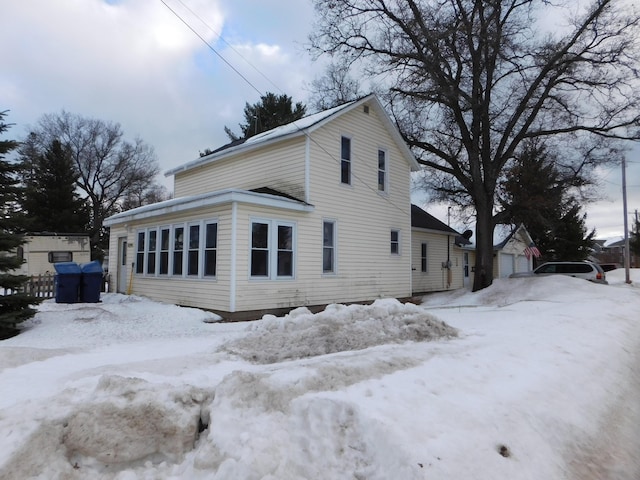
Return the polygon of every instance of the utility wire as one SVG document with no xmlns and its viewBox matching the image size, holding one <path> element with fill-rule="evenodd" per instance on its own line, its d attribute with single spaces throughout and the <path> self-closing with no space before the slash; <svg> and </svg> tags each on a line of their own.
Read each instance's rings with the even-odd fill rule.
<svg viewBox="0 0 640 480">
<path fill-rule="evenodd" d="M 165 0 L 159 0 L 186 26 L 217 56 L 261 96 L 264 94 L 227 60 L 208 42 L 185 20 L 173 9 L 167 4 Z M 294 126 L 340 166 L 341 160 L 338 159 L 314 139 L 303 129 L 298 126 L 294 120 Z M 217 34 L 219 38 L 226 44 L 230 46 L 228 42 L 205 22 L 200 16 L 195 13 L 180 0 L 177 0 L 190 12 L 211 31 Z M 352 169 L 350 175 L 371 191 L 378 193 L 378 189 L 373 187 L 356 175 Z M 388 197 L 384 196 L 382 198 L 395 208 L 405 215 L 411 215 L 406 209 L 394 204 Z M 242 58 L 265 78 L 270 83 L 282 92 L 280 88 L 256 67 L 239 54 L 238 55 Z M 232 46 L 231 48 L 238 53 Z M 377 175 L 377 168 L 375 174 Z"/>
</svg>

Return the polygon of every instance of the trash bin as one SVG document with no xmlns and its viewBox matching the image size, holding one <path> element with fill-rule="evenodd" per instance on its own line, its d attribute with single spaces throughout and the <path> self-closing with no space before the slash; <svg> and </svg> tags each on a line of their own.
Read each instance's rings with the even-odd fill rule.
<svg viewBox="0 0 640 480">
<path fill-rule="evenodd" d="M 81 277 L 81 268 L 76 262 L 60 262 L 53 264 L 56 272 L 54 279 L 55 281 L 55 299 L 56 303 L 74 303 L 78 302 Z"/>
<path fill-rule="evenodd" d="M 81 265 L 82 279 L 80 289 L 80 301 L 84 303 L 96 303 L 100 301 L 100 293 L 102 288 L 103 270 L 100 262 L 98 260 L 87 263 Z"/>
</svg>

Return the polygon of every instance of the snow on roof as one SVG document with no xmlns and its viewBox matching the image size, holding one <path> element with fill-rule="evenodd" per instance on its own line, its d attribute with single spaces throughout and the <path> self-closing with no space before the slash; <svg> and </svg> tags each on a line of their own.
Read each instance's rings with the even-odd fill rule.
<svg viewBox="0 0 640 480">
<path fill-rule="evenodd" d="M 209 154 L 165 172 L 165 177 L 219 160 L 237 152 L 248 150 L 262 146 L 271 142 L 309 133 L 334 117 L 367 102 L 372 102 L 381 113 L 381 119 L 396 141 L 402 152 L 414 171 L 419 170 L 420 166 L 402 138 L 397 129 L 380 103 L 375 94 L 371 94 L 360 99 L 349 102 L 318 113 L 312 114 L 296 121 L 275 128 L 243 140 L 232 142 L 215 150 Z"/>
</svg>

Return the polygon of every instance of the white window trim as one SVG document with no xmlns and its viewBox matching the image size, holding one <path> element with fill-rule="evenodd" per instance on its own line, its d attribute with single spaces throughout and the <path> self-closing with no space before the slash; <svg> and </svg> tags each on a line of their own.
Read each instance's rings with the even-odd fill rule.
<svg viewBox="0 0 640 480">
<path fill-rule="evenodd" d="M 420 251 L 420 258 L 421 272 L 424 273 L 428 273 L 429 271 L 429 264 L 428 260 L 429 250 L 428 242 L 421 242 Z M 425 254 L 423 257 L 422 253 L 423 247 L 424 247 Z M 423 258 L 424 258 L 424 270 L 422 267 Z"/>
<path fill-rule="evenodd" d="M 218 225 L 217 234 L 219 233 L 219 222 L 217 218 L 212 218 L 202 220 L 143 228 L 136 230 L 135 260 L 136 264 L 135 269 L 135 274 L 139 276 L 173 279 L 205 279 L 209 281 L 217 279 L 218 265 L 218 255 L 216 254 L 216 276 L 204 276 L 204 256 L 205 252 L 206 226 L 214 223 Z M 197 275 L 188 275 L 188 268 L 189 240 L 190 226 L 199 225 L 198 256 L 198 271 Z M 182 273 L 174 275 L 175 232 L 178 228 L 183 228 Z M 161 233 L 163 229 L 169 229 L 168 274 L 160 274 Z M 149 241 L 151 231 L 156 231 L 155 269 L 154 273 L 147 273 L 148 267 Z M 137 264 L 138 253 L 143 253 L 143 269 L 141 274 L 137 272 L 138 265 Z M 138 252 L 139 238 L 139 233 L 144 233 L 144 248 L 143 252 Z M 216 251 L 218 251 L 218 236 L 216 239 Z"/>
<path fill-rule="evenodd" d="M 321 225 L 321 265 L 322 275 L 325 277 L 334 277 L 338 275 L 338 241 L 337 243 L 338 235 L 338 223 L 336 219 L 332 218 L 323 218 Z M 326 222 L 334 223 L 333 224 L 333 271 L 329 272 L 324 272 L 324 223 Z"/>
<path fill-rule="evenodd" d="M 389 252 L 390 256 L 394 257 L 401 256 L 402 254 L 402 233 L 400 229 L 395 228 L 391 228 L 390 231 L 388 239 L 389 241 Z M 391 236 L 391 232 L 397 232 L 398 236 L 397 237 L 397 243 L 398 247 L 396 252 L 395 253 L 391 251 L 391 243 L 392 245 Z"/>
<path fill-rule="evenodd" d="M 248 272 L 247 270 L 248 279 L 253 282 L 260 281 L 290 281 L 296 279 L 297 271 L 297 222 L 288 220 L 258 217 L 250 217 L 248 228 Z M 252 256 L 252 228 L 254 223 L 262 223 L 268 225 L 268 237 L 267 241 L 268 263 L 268 276 L 254 276 L 251 274 L 252 266 L 251 262 Z M 277 244 L 278 226 L 285 226 L 292 227 L 292 275 L 288 276 L 277 276 L 277 267 L 278 251 Z"/>
<path fill-rule="evenodd" d="M 339 171 L 339 184 L 344 187 L 348 187 L 353 188 L 354 170 L 354 141 L 352 136 L 347 134 L 341 134 L 340 141 L 340 149 L 339 156 L 340 160 Z M 342 163 L 344 160 L 342 156 L 342 138 L 346 138 L 350 140 L 350 152 L 349 150 L 350 158 L 348 161 L 349 165 L 349 183 L 342 182 Z"/>
</svg>

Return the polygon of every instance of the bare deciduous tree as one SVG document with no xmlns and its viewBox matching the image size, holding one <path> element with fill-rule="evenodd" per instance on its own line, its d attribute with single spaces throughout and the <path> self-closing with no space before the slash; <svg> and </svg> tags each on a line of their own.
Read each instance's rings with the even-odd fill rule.
<svg viewBox="0 0 640 480">
<path fill-rule="evenodd" d="M 362 96 L 359 83 L 349 74 L 349 64 L 343 59 L 329 63 L 324 74 L 312 81 L 310 91 L 310 104 L 315 111 L 322 111 L 345 103 L 356 99 Z"/>
<path fill-rule="evenodd" d="M 43 116 L 27 140 L 36 151 L 42 151 L 56 139 L 67 147 L 73 159 L 78 174 L 77 185 L 87 196 L 91 210 L 92 244 L 94 248 L 102 243 L 104 234 L 102 226 L 105 218 L 121 210 L 121 203 L 127 196 L 139 193 L 155 187 L 155 178 L 159 171 L 159 166 L 153 148 L 139 138 L 129 141 L 125 140 L 120 124 L 86 117 L 64 111 L 58 114 L 48 114 Z M 100 257 L 100 250 L 93 252 Z"/>
<path fill-rule="evenodd" d="M 475 268 L 474 291 L 490 285 L 493 277 L 493 231 L 500 212 L 496 210 L 496 188 L 505 168 L 527 139 L 562 138 L 566 145 L 583 145 L 595 137 L 606 139 L 640 139 L 639 53 L 639 15 L 630 4 L 621 1 L 599 0 L 577 3 L 572 0 L 554 3 L 538 0 L 314 0 L 319 22 L 311 40 L 313 50 L 367 64 L 369 74 L 386 80 L 389 90 L 388 102 L 403 135 L 418 159 L 438 180 L 442 191 L 467 197 L 475 209 L 477 251 Z M 569 24 L 552 30 L 544 24 L 546 9 L 560 10 L 558 3 L 574 10 Z M 589 159 L 590 166 L 606 160 L 603 155 Z M 574 154 L 579 169 L 583 159 Z"/>
</svg>

